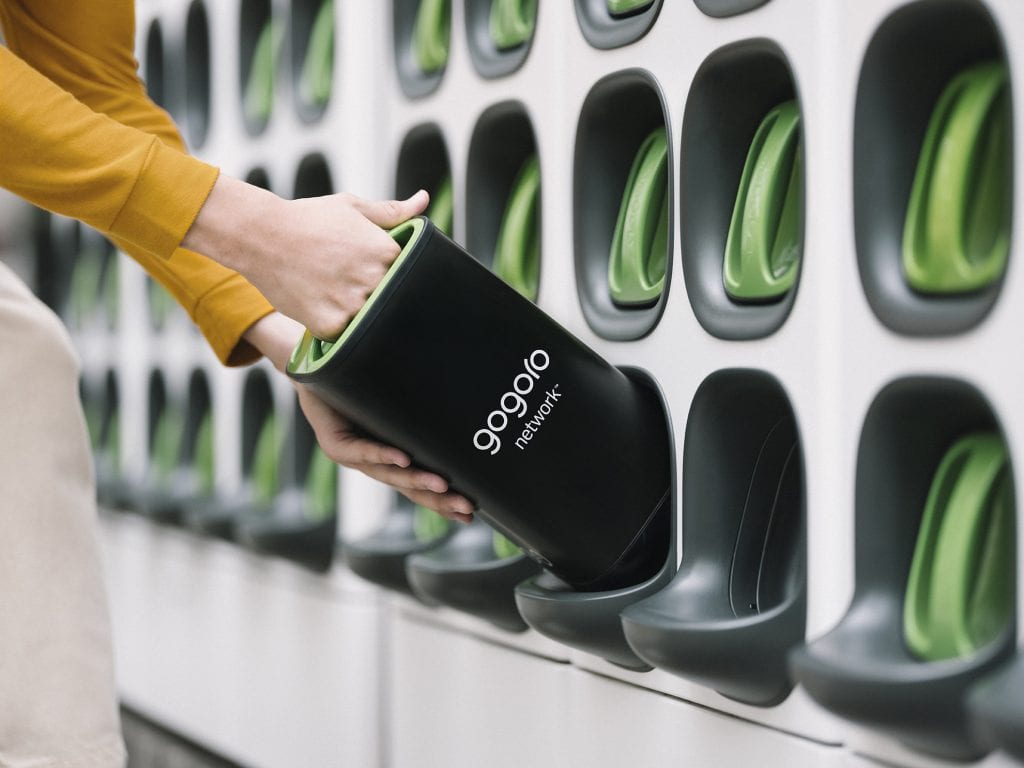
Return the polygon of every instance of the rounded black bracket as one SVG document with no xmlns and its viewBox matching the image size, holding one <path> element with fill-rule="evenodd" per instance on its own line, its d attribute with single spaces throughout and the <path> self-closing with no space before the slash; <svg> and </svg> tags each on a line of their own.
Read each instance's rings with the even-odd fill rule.
<svg viewBox="0 0 1024 768">
<path fill-rule="evenodd" d="M 724 18 L 741 14 L 755 9 L 766 4 L 770 0 L 693 0 L 698 8 L 706 15 L 717 18 Z"/>
<path fill-rule="evenodd" d="M 806 605 L 805 500 L 800 442 L 791 405 L 777 379 L 761 371 L 735 369 L 715 372 L 698 389 L 687 422 L 683 461 L 683 536 L 686 546 L 682 567 L 667 588 L 623 611 L 623 628 L 631 647 L 648 663 L 715 689 L 733 699 L 760 706 L 774 705 L 786 697 L 792 688 L 787 666 L 787 652 L 804 641 Z"/>
<path fill-rule="evenodd" d="M 616 665 L 638 671 L 648 671 L 651 667 L 637 656 L 626 640 L 620 617 L 624 609 L 658 592 L 671 581 L 676 568 L 675 493 L 674 488 L 651 521 L 645 534 L 646 561 L 661 564 L 653 574 L 649 570 L 627 586 L 590 592 L 577 591 L 547 571 L 518 585 L 515 590 L 515 601 L 520 614 L 529 626 L 546 636 L 574 648 L 602 657 Z M 650 388 L 664 402 L 657 384 L 643 371 L 633 368 L 621 368 L 637 384 Z M 671 422 L 665 407 L 667 458 L 674 467 L 675 460 L 672 445 Z"/>
<path fill-rule="evenodd" d="M 669 233 L 664 284 L 660 297 L 650 306 L 621 308 L 612 301 L 608 277 L 609 258 L 622 197 L 636 153 L 651 132 L 662 126 L 671 137 L 667 107 L 660 87 L 653 76 L 645 70 L 631 69 L 606 76 L 591 89 L 581 109 L 576 135 L 573 183 L 573 227 L 577 291 L 582 311 L 590 328 L 602 338 L 619 341 L 635 340 L 649 334 L 657 324 L 664 310 L 670 286 L 673 257 L 674 210 L 673 185 L 670 180 L 668 192 Z M 673 153 L 669 141 L 668 168 L 674 168 Z"/>
<path fill-rule="evenodd" d="M 985 5 L 971 0 L 920 0 L 900 7 L 883 21 L 869 44 L 860 73 L 855 108 L 853 169 L 854 215 L 857 257 L 863 289 L 871 308 L 880 321 L 895 332 L 915 336 L 932 336 L 965 332 L 982 321 L 994 306 L 1002 287 L 1002 278 L 987 287 L 968 294 L 933 297 L 914 292 L 902 273 L 902 247 L 905 219 L 921 147 L 933 108 L 947 83 L 960 71 L 980 61 L 994 59 L 1006 61 L 1005 46 Z"/>
<path fill-rule="evenodd" d="M 438 547 L 410 557 L 406 561 L 406 574 L 412 589 L 424 602 L 444 605 L 485 620 L 509 632 L 524 632 L 528 628 L 516 608 L 514 593 L 515 585 L 540 572 L 540 567 L 524 554 L 501 558 L 494 552 L 493 530 L 479 518 L 468 525 L 458 527 L 454 534 Z"/>
<path fill-rule="evenodd" d="M 319 573 L 327 572 L 331 567 L 334 557 L 337 532 L 337 514 L 318 520 L 311 520 L 307 515 L 308 500 L 302 488 L 292 486 L 280 492 L 265 514 L 241 516 L 237 524 L 236 539 L 246 548 L 258 553 L 280 557 Z"/>
<path fill-rule="evenodd" d="M 243 385 L 241 422 L 242 436 L 241 464 L 243 480 L 239 489 L 233 493 L 219 492 L 212 497 L 197 501 L 184 513 L 184 524 L 195 532 L 230 540 L 235 540 L 238 522 L 243 518 L 266 514 L 267 502 L 257 500 L 251 476 L 253 471 L 258 438 L 267 418 L 274 412 L 274 403 L 269 381 L 265 371 L 257 369 L 249 372 Z"/>
<path fill-rule="evenodd" d="M 515 181 L 525 161 L 537 152 L 537 144 L 532 124 L 524 106 L 520 102 L 508 101 L 488 107 L 478 119 L 470 142 L 467 170 L 466 205 L 466 245 L 469 252 L 488 268 L 493 268 L 494 256 L 502 220 Z M 541 214 L 538 212 L 538 232 L 542 227 Z"/>
<path fill-rule="evenodd" d="M 765 115 L 778 104 L 798 97 L 792 71 L 782 51 L 773 41 L 757 39 L 727 45 L 713 52 L 698 70 L 690 89 L 683 118 L 679 202 L 683 274 L 692 311 L 704 329 L 715 337 L 732 340 L 765 338 L 785 323 L 794 303 L 800 278 L 779 301 L 768 303 L 738 303 L 727 295 L 723 278 L 723 264 L 733 210 L 751 140 Z"/>
<path fill-rule="evenodd" d="M 403 199 L 413 194 L 421 188 L 430 191 L 436 191 L 444 179 L 451 176 L 451 165 L 446 143 L 440 128 L 436 123 L 424 123 L 412 128 L 403 139 L 399 152 L 396 166 L 395 191 L 398 198 Z"/>
<path fill-rule="evenodd" d="M 205 3 L 201 0 L 193 0 L 188 9 L 185 32 L 185 95 L 186 107 L 185 114 L 190 142 L 193 148 L 200 148 L 206 142 L 211 116 L 211 68 L 209 23 Z"/>
<path fill-rule="evenodd" d="M 344 560 L 352 571 L 366 580 L 388 589 L 424 600 L 422 596 L 416 594 L 411 587 L 406 570 L 406 558 L 440 546 L 451 536 L 451 531 L 437 539 L 424 540 L 416 536 L 413 504 L 403 497 L 396 496 L 395 503 L 381 528 L 369 536 L 354 542 L 344 542 L 342 546 Z"/>
<path fill-rule="evenodd" d="M 1005 662 L 1013 652 L 1016 620 L 995 640 L 968 656 L 927 663 L 911 653 L 904 638 L 904 602 L 906 587 L 925 504 L 935 472 L 948 448 L 960 437 L 975 431 L 1001 431 L 996 417 L 984 396 L 968 383 L 947 378 L 913 377 L 896 380 L 879 393 L 867 413 L 860 439 L 857 463 L 855 513 L 855 580 L 853 602 L 836 627 L 822 637 L 793 652 L 790 658 L 794 677 L 818 703 L 840 716 L 883 730 L 916 749 L 949 759 L 968 760 L 982 756 L 989 748 L 969 726 L 966 705 L 967 692 L 978 679 Z"/>
<path fill-rule="evenodd" d="M 265 129 L 268 121 L 245 113 L 245 97 L 258 44 L 267 24 L 272 22 L 272 9 L 270 0 L 242 0 L 239 13 L 238 71 L 239 75 L 239 107 L 243 114 L 245 127 L 250 136 L 259 136 Z M 276 51 L 273 77 L 276 85 L 277 80 Z M 276 48 L 276 41 L 272 47 Z"/>
<path fill-rule="evenodd" d="M 624 46 L 635 42 L 647 34 L 654 24 L 661 9 L 663 0 L 655 0 L 631 13 L 619 16 L 613 15 L 609 9 L 608 0 L 575 0 L 576 17 L 581 31 L 589 44 L 597 49 L 610 49 Z"/>
<path fill-rule="evenodd" d="M 464 9 L 467 39 L 473 66 L 482 77 L 492 79 L 512 74 L 522 66 L 529 54 L 535 32 L 524 42 L 506 49 L 499 48 L 492 36 L 490 26 L 491 10 L 496 0 L 466 0 Z M 538 6 L 537 17 L 539 23 L 540 10 Z"/>
<path fill-rule="evenodd" d="M 975 726 L 987 741 L 1005 751 L 1019 761 L 1024 761 L 1024 658 L 1018 652 L 1013 661 L 979 682 L 969 695 L 969 705 Z"/>
<path fill-rule="evenodd" d="M 404 94 L 410 98 L 421 98 L 431 94 L 439 88 L 448 64 L 433 72 L 424 72 L 416 63 L 413 52 L 413 32 L 421 0 L 393 0 L 392 12 L 393 26 L 393 52 L 399 84 Z"/>
<path fill-rule="evenodd" d="M 280 490 L 266 508 L 250 510 L 249 514 L 243 513 L 236 522 L 235 538 L 243 546 L 257 553 L 276 556 L 289 560 L 316 572 L 325 572 L 331 568 L 337 535 L 337 514 L 317 515 L 307 494 L 306 484 L 313 461 L 316 441 L 313 431 L 296 402 L 291 414 L 291 422 L 280 452 Z"/>
<path fill-rule="evenodd" d="M 140 504 L 143 513 L 159 522 L 172 523 L 182 523 L 188 510 L 210 499 L 210 495 L 201 489 L 198 473 L 193 464 L 202 420 L 210 413 L 211 401 L 209 386 L 202 370 L 195 370 L 190 379 L 184 429 L 178 464 L 167 483 L 161 489 L 154 489 L 145 495 Z"/>
<path fill-rule="evenodd" d="M 300 118 L 307 123 L 312 123 L 320 119 L 327 109 L 333 94 L 322 104 L 314 103 L 308 98 L 304 97 L 301 82 L 312 33 L 322 7 L 325 0 L 291 0 L 290 55 L 292 89 L 295 107 Z M 336 30 L 337 24 L 332 15 L 332 22 Z M 337 56 L 335 39 L 334 56 Z M 334 60 L 332 56 L 332 72 Z M 332 82 L 332 92 L 335 84 Z"/>
</svg>

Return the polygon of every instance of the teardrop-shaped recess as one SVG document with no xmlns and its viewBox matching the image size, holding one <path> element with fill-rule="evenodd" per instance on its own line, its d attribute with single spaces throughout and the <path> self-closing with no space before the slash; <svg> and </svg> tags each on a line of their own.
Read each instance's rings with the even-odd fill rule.
<svg viewBox="0 0 1024 768">
<path fill-rule="evenodd" d="M 981 289 L 1000 279 L 1008 258 L 1012 212 L 1012 124 L 1006 65 L 1000 62 L 986 62 L 963 71 L 948 84 L 936 104 L 925 135 L 910 196 L 903 234 L 902 259 L 905 277 L 911 288 L 926 294 L 959 294 Z"/>
<path fill-rule="evenodd" d="M 250 123 L 261 126 L 268 121 L 272 112 L 276 82 L 276 68 L 279 48 L 283 38 L 283 28 L 275 20 L 269 19 L 261 31 L 254 47 L 243 99 L 243 108 L 246 118 Z"/>
<path fill-rule="evenodd" d="M 454 196 L 452 180 L 450 173 L 443 177 L 431 195 L 431 201 L 426 215 L 445 236 L 452 237 L 454 228 Z"/>
<path fill-rule="evenodd" d="M 147 299 L 150 322 L 154 330 L 160 331 L 165 327 L 169 316 L 175 305 L 173 297 L 161 284 L 151 277 L 147 277 Z"/>
<path fill-rule="evenodd" d="M 266 416 L 258 434 L 253 454 L 250 476 L 255 500 L 263 505 L 269 503 L 276 495 L 280 486 L 279 471 L 281 440 L 276 417 L 272 410 Z"/>
<path fill-rule="evenodd" d="M 653 4 L 653 0 L 607 0 L 607 5 L 609 13 L 613 16 L 625 16 L 640 12 Z"/>
<path fill-rule="evenodd" d="M 531 38 L 536 23 L 538 0 L 493 0 L 489 20 L 489 29 L 492 40 L 498 50 L 507 50 L 523 44 Z"/>
<path fill-rule="evenodd" d="M 662 126 L 647 136 L 636 155 L 627 180 L 614 232 L 609 260 L 608 281 L 611 297 L 615 303 L 624 306 L 647 306 L 657 301 L 663 289 L 667 264 L 669 180 L 667 134 Z"/>
<path fill-rule="evenodd" d="M 215 457 L 213 419 L 212 413 L 208 408 L 203 415 L 196 430 L 195 441 L 192 456 L 192 466 L 196 474 L 198 490 L 202 493 L 208 495 L 212 494 L 215 489 Z"/>
<path fill-rule="evenodd" d="M 422 73 L 433 73 L 442 69 L 447 62 L 449 50 L 451 8 L 450 0 L 421 0 L 415 20 L 412 38 L 412 46 L 413 58 Z"/>
<path fill-rule="evenodd" d="M 522 295 L 532 301 L 536 301 L 539 289 L 540 243 L 539 221 L 540 171 L 538 158 L 535 153 L 525 161 L 513 183 L 499 231 L 494 255 L 494 272 Z"/>
<path fill-rule="evenodd" d="M 314 107 L 324 107 L 329 100 L 332 88 L 335 34 L 334 29 L 334 15 L 333 0 L 324 0 L 317 13 L 310 31 L 299 81 L 299 95 L 303 102 Z"/>
<path fill-rule="evenodd" d="M 95 312 L 101 292 L 101 280 L 103 269 L 103 255 L 99 250 L 89 248 L 76 255 L 70 279 L 68 310 L 69 319 L 74 327 L 81 328 Z"/>
<path fill-rule="evenodd" d="M 305 518 L 311 522 L 320 522 L 329 518 L 336 513 L 337 485 L 338 466 L 318 447 L 314 446 L 306 476 L 304 490 L 305 497 L 304 514 Z"/>
<path fill-rule="evenodd" d="M 105 258 L 102 289 L 103 293 L 103 304 L 107 328 L 114 331 L 118 325 L 120 304 L 119 287 L 119 262 L 119 257 L 116 251 L 110 250 Z"/>
<path fill-rule="evenodd" d="M 802 241 L 802 209 L 803 183 L 800 117 L 798 104 L 792 100 L 783 103 L 769 111 L 760 124 L 751 143 L 742 172 L 726 243 L 723 276 L 726 293 L 735 301 L 770 301 L 782 298 L 792 286 L 798 271 Z"/>
<path fill-rule="evenodd" d="M 1009 625 L 1013 617 L 1014 589 L 1014 505 L 1006 445 L 995 432 L 972 433 L 958 440 L 945 454 L 933 478 L 914 551 L 904 603 L 904 636 L 911 651 L 924 660 L 933 661 L 968 656 L 998 637 Z"/>
<path fill-rule="evenodd" d="M 103 437 L 103 447 L 104 451 L 109 457 L 110 467 L 118 477 L 121 471 L 122 463 L 120 425 L 119 411 L 115 402 L 108 418 L 105 433 Z"/>
<path fill-rule="evenodd" d="M 184 421 L 176 409 L 167 406 L 160 415 L 154 430 L 151 447 L 152 480 L 161 487 L 166 487 L 179 463 L 184 436 Z"/>
</svg>

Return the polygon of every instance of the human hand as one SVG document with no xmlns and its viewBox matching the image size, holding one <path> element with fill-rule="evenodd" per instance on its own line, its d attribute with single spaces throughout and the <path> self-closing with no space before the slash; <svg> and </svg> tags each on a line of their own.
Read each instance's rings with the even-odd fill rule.
<svg viewBox="0 0 1024 768">
<path fill-rule="evenodd" d="M 447 481 L 440 475 L 412 466 L 410 457 L 398 449 L 376 441 L 361 434 L 352 422 L 332 408 L 306 387 L 296 384 L 300 406 L 313 429 L 320 447 L 331 460 L 346 467 L 357 469 L 372 478 L 390 485 L 415 503 L 436 511 L 444 517 L 461 522 L 470 522 L 473 517 L 473 506 L 466 498 L 449 490 Z M 258 320 L 245 334 L 246 340 L 262 352 L 283 373 L 292 350 L 302 334 L 302 326 L 277 312 Z"/>
<path fill-rule="evenodd" d="M 221 175 L 182 244 L 242 274 L 263 293 L 277 310 L 300 323 L 321 339 L 335 339 L 367 300 L 400 252 L 399 245 L 385 231 L 425 211 L 430 198 L 423 190 L 403 201 L 369 201 L 344 193 L 315 198 L 285 200 L 258 187 Z"/>
<path fill-rule="evenodd" d="M 320 447 L 331 460 L 344 466 L 356 469 L 370 477 L 391 486 L 415 503 L 433 510 L 446 518 L 468 524 L 473 518 L 473 505 L 464 497 L 449 490 L 448 482 L 440 475 L 412 466 L 411 458 L 399 449 L 380 443 L 361 434 L 352 422 L 332 408 L 306 387 L 296 384 L 300 405 L 316 436 Z"/>
</svg>

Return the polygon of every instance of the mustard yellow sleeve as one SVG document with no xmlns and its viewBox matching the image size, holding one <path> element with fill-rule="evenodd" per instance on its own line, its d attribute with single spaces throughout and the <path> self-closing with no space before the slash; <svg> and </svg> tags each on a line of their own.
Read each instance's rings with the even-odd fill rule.
<svg viewBox="0 0 1024 768">
<path fill-rule="evenodd" d="M 0 46 L 0 185 L 37 205 L 77 219 L 159 256 L 168 257 L 183 239 L 216 180 L 219 170 L 169 147 L 156 138 L 93 111 L 6 49 Z"/>
<path fill-rule="evenodd" d="M 168 289 L 198 325 L 220 361 L 230 365 L 249 363 L 260 356 L 241 336 L 255 321 L 274 310 L 263 296 L 240 275 L 199 254 L 178 247 L 216 179 L 217 169 L 184 155 L 184 144 L 170 117 L 147 97 L 134 56 L 134 4 L 132 0 L 81 0 L 72 4 L 59 0 L 0 0 L 0 19 L 10 51 L 0 48 L 0 184 L 45 208 L 83 220 L 106 234 Z"/>
</svg>

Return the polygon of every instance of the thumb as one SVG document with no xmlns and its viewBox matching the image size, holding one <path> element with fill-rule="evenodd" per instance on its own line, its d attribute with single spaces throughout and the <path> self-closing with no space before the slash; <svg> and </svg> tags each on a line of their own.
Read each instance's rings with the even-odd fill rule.
<svg viewBox="0 0 1024 768">
<path fill-rule="evenodd" d="M 392 228 L 423 212 L 429 203 L 429 196 L 423 189 L 405 200 L 362 201 L 359 207 L 360 212 L 373 223 L 384 228 Z"/>
</svg>

